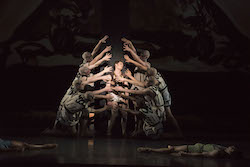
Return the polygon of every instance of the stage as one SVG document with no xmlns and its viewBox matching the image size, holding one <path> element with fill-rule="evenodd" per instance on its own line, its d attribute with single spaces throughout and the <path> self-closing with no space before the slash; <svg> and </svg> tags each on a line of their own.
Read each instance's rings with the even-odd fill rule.
<svg viewBox="0 0 250 167">
<path fill-rule="evenodd" d="M 13 139 L 35 144 L 44 143 L 57 143 L 59 144 L 58 148 L 51 150 L 46 150 L 2 153 L 0 155 L 0 166 L 49 166 L 178 166 L 180 167 L 185 166 L 196 167 L 200 166 L 205 167 L 218 167 L 225 166 L 229 167 L 250 166 L 250 149 L 249 140 L 224 140 L 220 139 L 216 142 L 223 145 L 237 145 L 244 153 L 244 159 L 235 160 L 225 159 L 194 158 L 186 157 L 173 157 L 173 156 L 155 153 L 140 153 L 136 151 L 136 148 L 142 146 L 159 148 L 160 147 L 164 147 L 170 144 L 171 145 L 191 144 L 198 141 L 184 140 L 178 140 L 168 139 L 155 141 L 143 139 L 132 139 L 110 138 L 101 137 L 91 138 L 74 138 L 50 137 L 40 136 L 38 137 L 5 137 L 5 139 Z M 209 143 L 209 141 L 199 140 L 199 142 L 205 142 Z"/>
</svg>

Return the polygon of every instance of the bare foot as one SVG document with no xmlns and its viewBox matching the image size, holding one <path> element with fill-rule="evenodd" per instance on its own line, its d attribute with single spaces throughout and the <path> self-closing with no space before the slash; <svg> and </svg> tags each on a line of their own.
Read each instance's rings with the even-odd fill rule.
<svg viewBox="0 0 250 167">
<path fill-rule="evenodd" d="M 168 145 L 168 149 L 170 150 L 174 150 L 174 146 Z"/>
<path fill-rule="evenodd" d="M 146 147 L 140 147 L 136 149 L 138 150 L 136 151 L 141 152 L 149 152 L 153 149 Z"/>
<path fill-rule="evenodd" d="M 58 144 L 44 144 L 44 148 L 47 149 L 52 149 L 58 147 Z"/>
</svg>

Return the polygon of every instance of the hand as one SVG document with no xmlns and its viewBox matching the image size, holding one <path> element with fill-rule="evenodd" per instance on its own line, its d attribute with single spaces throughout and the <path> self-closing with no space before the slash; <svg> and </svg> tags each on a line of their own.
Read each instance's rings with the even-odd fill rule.
<svg viewBox="0 0 250 167">
<path fill-rule="evenodd" d="M 130 70 L 128 68 L 125 72 L 125 75 L 129 77 L 133 75 L 132 74 Z"/>
<path fill-rule="evenodd" d="M 112 103 L 112 107 L 114 111 L 117 111 L 119 107 L 118 103 L 113 101 Z"/>
<path fill-rule="evenodd" d="M 125 61 L 130 63 L 131 61 L 129 60 L 131 60 L 128 55 L 124 55 L 124 59 L 127 60 Z"/>
<path fill-rule="evenodd" d="M 111 67 L 106 66 L 103 71 L 106 73 L 108 73 L 112 71 L 112 67 L 110 66 Z"/>
<path fill-rule="evenodd" d="M 123 51 L 126 51 L 131 52 L 131 47 L 130 49 L 128 45 L 124 45 L 123 47 Z"/>
<path fill-rule="evenodd" d="M 114 97 L 110 94 L 108 94 L 106 95 L 107 99 L 112 99 Z"/>
<path fill-rule="evenodd" d="M 106 61 L 110 61 L 110 60 L 112 56 L 112 54 L 108 53 L 104 56 L 103 60 L 104 59 Z"/>
<path fill-rule="evenodd" d="M 124 80 L 124 78 L 119 76 L 117 76 L 116 80 L 119 82 L 123 82 Z"/>
<path fill-rule="evenodd" d="M 103 89 L 108 92 L 114 91 L 113 90 L 110 85 L 105 85 L 107 86 Z"/>
<path fill-rule="evenodd" d="M 122 39 L 121 37 L 121 41 L 122 41 L 127 44 L 131 44 L 132 42 L 129 40 L 123 37 Z"/>
<path fill-rule="evenodd" d="M 106 43 L 106 41 L 109 37 L 110 36 L 106 35 L 99 41 L 102 43 Z"/>
<path fill-rule="evenodd" d="M 110 81 L 112 79 L 111 75 L 105 75 L 104 77 L 103 75 L 103 80 L 106 82 Z"/>
<path fill-rule="evenodd" d="M 114 89 L 112 90 L 119 91 L 123 91 L 123 88 L 121 86 L 117 86 L 112 88 Z"/>
<path fill-rule="evenodd" d="M 107 52 L 111 51 L 112 47 L 113 46 L 108 46 L 102 51 Z"/>
</svg>

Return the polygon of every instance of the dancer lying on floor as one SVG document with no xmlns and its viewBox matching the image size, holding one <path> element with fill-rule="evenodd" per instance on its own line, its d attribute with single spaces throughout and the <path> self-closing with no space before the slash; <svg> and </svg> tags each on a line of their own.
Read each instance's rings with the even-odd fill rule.
<svg viewBox="0 0 250 167">
<path fill-rule="evenodd" d="M 215 144 L 207 144 L 197 143 L 193 145 L 189 145 L 171 146 L 170 145 L 166 148 L 157 148 L 159 149 L 145 147 L 141 147 L 137 148 L 137 151 L 140 152 L 154 152 L 159 153 L 170 154 L 176 156 L 184 156 L 203 157 L 220 158 L 224 158 L 231 157 L 238 158 L 241 156 L 241 152 L 234 146 L 231 146 L 227 147 Z"/>
<path fill-rule="evenodd" d="M 11 140 L 2 140 L 0 137 L 0 152 L 4 152 L 17 151 L 32 150 L 47 149 L 52 149 L 57 147 L 59 145 L 55 144 L 29 144 L 24 142 Z"/>
</svg>

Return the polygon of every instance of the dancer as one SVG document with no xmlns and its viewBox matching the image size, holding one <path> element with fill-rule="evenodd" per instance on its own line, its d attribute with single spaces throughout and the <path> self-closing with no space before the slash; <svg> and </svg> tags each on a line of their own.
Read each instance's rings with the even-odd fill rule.
<svg viewBox="0 0 250 167">
<path fill-rule="evenodd" d="M 141 147 L 137 148 L 137 151 L 140 152 L 154 152 L 159 153 L 170 154 L 176 156 L 186 156 L 201 157 L 220 158 L 230 158 L 232 157 L 237 158 L 241 157 L 241 153 L 235 146 L 231 146 L 227 147 L 215 144 L 207 144 L 197 143 L 193 145 L 189 145 L 171 146 L 170 145 L 166 148 L 157 148 L 159 149 L 145 147 Z"/>
<path fill-rule="evenodd" d="M 31 150 L 48 149 L 52 149 L 57 147 L 59 145 L 55 144 L 29 144 L 24 142 L 11 140 L 4 140 L 0 138 L 0 152 L 4 152 L 19 151 L 23 152 L 23 151 L 27 150 Z"/>
<path fill-rule="evenodd" d="M 121 114 L 121 119 L 122 135 L 124 136 L 126 135 L 127 119 L 127 113 L 122 111 L 119 113 L 120 112 L 116 110 L 118 109 L 112 109 L 111 112 L 111 116 L 108 127 L 107 135 L 110 136 L 111 134 L 112 129 L 114 125 L 114 123 L 117 117 Z M 109 83 L 113 86 L 117 86 L 117 85 L 125 87 L 127 89 L 128 89 L 128 85 L 129 86 L 127 82 L 122 82 L 118 79 L 121 77 L 122 77 L 126 76 L 122 73 L 122 71 L 124 65 L 122 61 L 116 61 L 114 64 L 114 71 L 112 75 L 112 81 Z M 113 95 L 114 97 L 112 101 L 113 104 L 114 102 L 114 105 L 118 105 L 124 107 L 122 108 L 126 108 L 128 105 L 128 101 L 124 101 L 122 98 L 121 99 L 119 94 L 115 92 Z"/>
<path fill-rule="evenodd" d="M 146 71 L 146 75 L 149 76 L 153 76 L 157 79 L 157 83 L 156 84 L 163 97 L 166 116 L 166 122 L 170 123 L 175 127 L 176 131 L 177 132 L 175 136 L 178 137 L 183 137 L 181 130 L 177 121 L 173 115 L 171 111 L 171 96 L 168 90 L 168 87 L 165 81 L 161 75 L 156 69 L 152 67 L 152 68 L 147 67 L 144 63 L 144 65 L 137 62 L 131 59 L 126 55 L 124 55 L 126 62 L 132 63 L 142 70 Z M 138 85 L 138 83 L 134 77 L 133 78 L 130 72 L 128 72 L 126 73 L 129 78 L 133 80 L 134 83 Z M 142 84 L 141 84 L 141 86 L 145 86 Z M 144 82 L 140 82 L 142 83 Z"/>
<path fill-rule="evenodd" d="M 110 36 L 106 35 L 100 40 L 99 40 L 97 44 L 91 53 L 89 52 L 85 52 L 82 54 L 83 62 L 80 66 L 81 66 L 87 63 L 90 63 L 90 65 L 96 64 L 94 63 L 96 62 L 103 56 L 103 52 L 101 52 L 97 57 L 96 55 L 95 59 L 93 58 L 97 53 L 98 52 L 100 48 L 103 43 L 106 43 L 106 41 L 109 37 Z M 110 51 L 111 50 L 111 46 L 109 46 L 105 48 L 106 52 Z M 92 60 L 94 59 L 94 61 Z"/>
<path fill-rule="evenodd" d="M 61 102 L 57 113 L 57 117 L 54 125 L 54 129 L 63 131 L 68 133 L 73 136 L 77 135 L 77 128 L 76 126 L 79 122 L 83 115 L 87 116 L 88 114 L 88 105 L 93 102 L 94 96 L 94 95 L 99 94 L 106 91 L 111 91 L 111 88 L 106 86 L 106 87 L 100 90 L 93 91 L 89 91 L 82 93 L 78 91 L 74 94 L 65 97 Z M 86 129 L 86 127 L 82 127 L 82 129 Z"/>
<path fill-rule="evenodd" d="M 133 45 L 129 44 L 131 45 L 125 43 L 124 48 L 123 46 L 123 50 L 129 52 L 135 60 L 141 64 L 146 65 L 144 66 L 149 67 L 152 65 L 147 61 L 150 56 L 150 52 L 146 50 L 143 50 L 140 56 L 140 58 L 137 54 L 135 49 L 133 48 L 135 47 L 130 47 Z M 142 82 L 144 82 L 146 79 L 146 72 L 142 70 L 136 66 L 134 70 L 134 78 L 139 81 Z M 132 85 L 131 89 L 142 89 L 142 87 L 138 86 Z M 132 43 L 131 41 L 128 43 Z"/>
<path fill-rule="evenodd" d="M 138 116 L 138 118 L 142 118 L 143 122 L 139 121 L 138 122 L 136 129 L 136 134 L 133 135 L 139 136 L 143 133 L 148 137 L 152 139 L 157 139 L 161 137 L 163 131 L 163 127 L 162 122 L 158 115 L 157 116 L 156 108 L 148 103 L 144 97 L 139 95 L 134 96 L 136 97 L 126 96 L 128 97 L 123 96 L 124 98 L 128 98 L 132 100 L 133 100 L 135 106 L 133 110 L 126 108 L 120 108 L 120 110 L 131 113 L 132 114 Z"/>
<path fill-rule="evenodd" d="M 104 61 L 110 61 L 110 60 L 112 56 L 112 54 L 108 53 L 106 53 L 106 54 L 103 58 L 92 64 L 91 63 L 87 63 L 81 66 L 80 66 L 79 70 L 79 74 L 82 75 L 86 75 L 86 72 L 89 76 L 90 71 L 95 68 L 102 64 Z"/>
<path fill-rule="evenodd" d="M 163 99 L 160 93 L 157 89 L 158 88 L 154 86 L 156 82 L 156 79 L 153 77 L 149 77 L 146 83 L 146 88 L 139 90 L 137 90 L 125 89 L 119 86 L 118 87 L 114 87 L 113 90 L 117 91 L 124 92 L 141 95 L 144 96 L 145 102 L 149 107 L 150 108 L 154 108 L 153 110 L 156 114 L 160 122 L 161 122 L 164 120 L 165 116 L 164 114 Z"/>
</svg>

